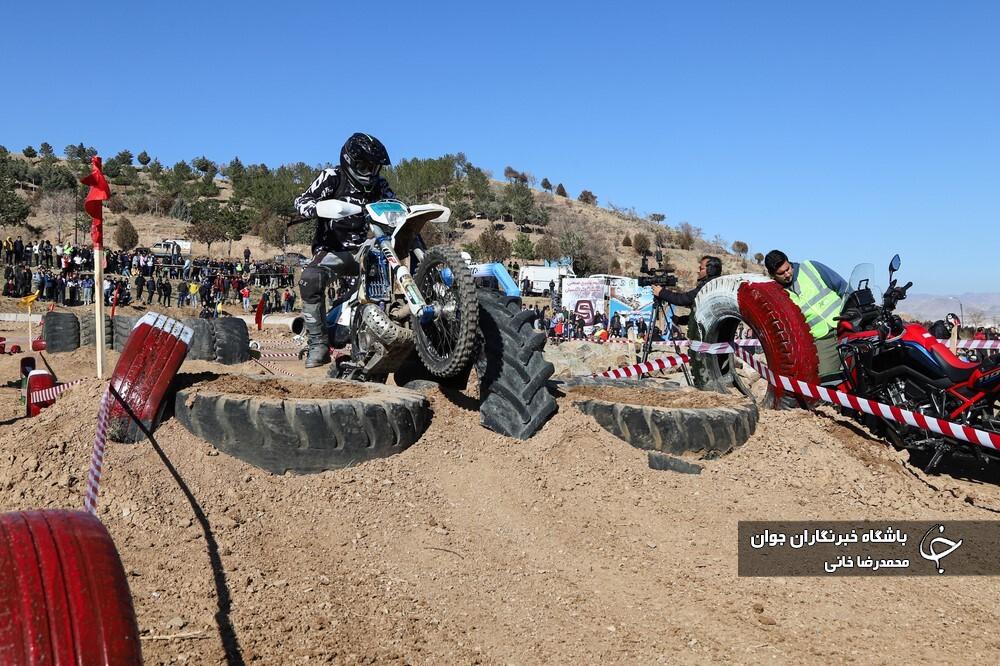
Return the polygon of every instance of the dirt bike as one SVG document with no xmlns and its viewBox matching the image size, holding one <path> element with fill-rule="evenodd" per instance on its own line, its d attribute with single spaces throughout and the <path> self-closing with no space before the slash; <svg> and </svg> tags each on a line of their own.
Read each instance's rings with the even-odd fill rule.
<svg viewBox="0 0 1000 666">
<path fill-rule="evenodd" d="M 360 270 L 349 282 L 350 296 L 327 314 L 327 322 L 334 348 L 341 348 L 350 342 L 350 357 L 340 356 L 330 374 L 336 377 L 366 381 L 383 381 L 416 351 L 420 361 L 432 375 L 442 378 L 454 377 L 467 368 L 475 345 L 479 312 L 472 272 L 459 252 L 449 246 L 436 246 L 425 250 L 419 236 L 421 230 L 429 221 L 449 219 L 450 209 L 429 203 L 410 207 L 396 200 L 384 200 L 362 206 L 339 200 L 325 200 L 317 205 L 316 216 L 336 220 L 364 213 L 369 235 L 354 255 Z M 409 257 L 411 266 L 418 264 L 413 275 L 399 257 Z"/>
<path fill-rule="evenodd" d="M 995 356 L 979 364 L 963 361 L 920 324 L 903 322 L 894 312 L 899 301 L 904 299 L 912 281 L 900 287 L 892 276 L 900 268 L 900 257 L 896 254 L 889 265 L 890 287 L 882 294 L 880 305 L 873 295 L 880 290 L 872 284 L 873 267 L 869 264 L 857 266 L 850 280 L 853 291 L 847 298 L 838 323 L 838 348 L 845 380 L 839 388 L 847 393 L 987 431 L 1000 433 L 1000 420 L 994 411 L 1000 392 L 1000 361 Z M 997 451 L 871 415 L 855 413 L 855 417 L 877 435 L 885 438 L 897 448 L 910 450 L 913 461 L 929 472 L 934 471 L 946 456 L 970 459 L 980 464 L 999 458 Z"/>
</svg>

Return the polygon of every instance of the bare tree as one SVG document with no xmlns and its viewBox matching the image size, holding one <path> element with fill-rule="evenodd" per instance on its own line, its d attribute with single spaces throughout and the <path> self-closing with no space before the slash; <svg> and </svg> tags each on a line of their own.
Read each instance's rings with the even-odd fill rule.
<svg viewBox="0 0 1000 666">
<path fill-rule="evenodd" d="M 76 209 L 76 197 L 73 192 L 64 190 L 44 194 L 41 200 L 40 205 L 41 210 L 55 218 L 57 225 L 57 242 L 62 243 L 62 234 L 64 223 L 72 216 Z"/>
</svg>

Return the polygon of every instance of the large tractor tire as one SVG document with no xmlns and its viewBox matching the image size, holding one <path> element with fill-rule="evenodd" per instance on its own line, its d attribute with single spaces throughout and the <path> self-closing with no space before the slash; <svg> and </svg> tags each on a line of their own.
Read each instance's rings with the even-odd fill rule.
<svg viewBox="0 0 1000 666">
<path fill-rule="evenodd" d="M 248 362 L 250 355 L 250 341 L 249 332 L 246 322 L 236 317 L 222 317 L 212 321 L 214 328 L 214 339 L 215 353 L 214 360 L 220 364 L 233 365 Z"/>
<path fill-rule="evenodd" d="M 693 454 L 702 459 L 717 458 L 744 444 L 754 432 L 758 419 L 757 406 L 750 400 L 737 407 L 685 408 L 670 408 L 628 404 L 589 398 L 575 401 L 573 405 L 592 417 L 607 431 L 637 448 L 657 451 L 667 454 Z M 659 390 L 677 390 L 669 387 Z M 646 391 L 651 386 L 643 386 Z"/>
<path fill-rule="evenodd" d="M 134 326 L 139 319 L 139 316 L 131 315 L 115 315 L 113 319 L 113 334 L 112 338 L 114 350 L 120 352 L 124 349 Z"/>
<path fill-rule="evenodd" d="M 780 284 L 756 274 L 738 274 L 718 277 L 705 284 L 696 297 L 689 327 L 689 338 L 710 343 L 733 342 L 740 324 L 748 326 L 761 342 L 768 367 L 775 373 L 814 384 L 818 384 L 818 357 L 813 339 L 799 307 L 792 302 Z M 734 370 L 733 354 L 708 354 L 691 352 L 692 377 L 698 388 L 723 392 L 734 388 L 750 396 L 749 388 Z M 781 388 L 769 387 L 764 406 L 777 409 L 793 407 L 806 403 L 794 395 L 785 393 Z"/>
<path fill-rule="evenodd" d="M 406 389 L 375 384 L 325 379 L 332 389 L 352 385 L 362 386 L 366 394 L 356 398 L 298 399 L 223 393 L 190 388 L 177 391 L 174 415 L 185 428 L 222 451 L 255 466 L 277 474 L 288 472 L 313 473 L 355 465 L 365 460 L 388 457 L 404 450 L 419 439 L 430 423 L 429 401 L 423 395 Z M 315 385 L 317 380 L 280 380 Z M 267 377 L 248 377 L 252 381 L 268 381 Z"/>
<path fill-rule="evenodd" d="M 477 291 L 479 305 L 480 345 L 476 368 L 479 377 L 480 407 L 480 421 L 484 427 L 517 439 L 527 439 L 537 432 L 557 409 L 556 401 L 547 388 L 547 384 L 554 371 L 552 363 L 544 359 L 545 333 L 534 330 L 532 326 L 537 314 L 530 310 L 522 310 L 521 299 L 507 296 L 495 291 L 482 289 Z"/>
<path fill-rule="evenodd" d="M 4 619 L 0 624 L 0 659 L 4 664 L 60 664 L 137 665 L 142 663 L 139 633 L 125 573 L 113 542 L 103 524 L 88 513 L 60 510 L 47 510 L 0 514 L 0 612 Z"/>
<path fill-rule="evenodd" d="M 216 361 L 216 344 L 215 327 L 212 320 L 197 318 L 184 318 L 181 323 L 191 328 L 194 332 L 188 351 L 187 357 L 193 360 Z M 249 348 L 249 339 L 247 339 L 247 348 Z"/>
<path fill-rule="evenodd" d="M 55 353 L 72 351 L 80 347 L 80 323 L 75 314 L 71 312 L 50 311 L 43 316 L 43 339 L 46 344 L 46 350 Z"/>
<path fill-rule="evenodd" d="M 95 316 L 92 312 L 80 316 L 80 345 L 86 347 L 96 347 L 96 335 Z M 113 348 L 114 332 L 114 324 L 113 319 L 109 316 L 105 314 L 104 332 L 105 348 L 109 349 Z"/>
</svg>

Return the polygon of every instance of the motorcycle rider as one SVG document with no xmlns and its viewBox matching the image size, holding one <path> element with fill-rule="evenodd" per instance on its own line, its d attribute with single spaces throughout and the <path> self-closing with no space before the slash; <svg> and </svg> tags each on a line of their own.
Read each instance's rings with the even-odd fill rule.
<svg viewBox="0 0 1000 666">
<path fill-rule="evenodd" d="M 772 250 L 765 257 L 764 263 L 769 275 L 786 289 L 790 298 L 802 311 L 815 343 L 819 359 L 819 372 L 821 384 L 841 379 L 841 371 L 836 337 L 837 319 L 843 308 L 845 298 L 849 291 L 849 285 L 839 274 L 821 263 L 809 260 L 792 264 L 785 253 L 779 250 Z"/>
<path fill-rule="evenodd" d="M 367 235 L 364 213 L 337 220 L 318 218 L 312 247 L 313 257 L 303 269 L 299 282 L 303 317 L 308 338 L 308 353 L 305 363 L 307 369 L 330 363 L 329 336 L 327 331 L 325 295 L 328 283 L 332 278 L 357 273 L 358 267 L 353 255 Z M 381 167 L 391 165 L 386 149 L 376 137 L 362 133 L 355 133 L 348 138 L 341 150 L 339 166 L 324 169 L 307 189 L 294 202 L 297 212 L 304 217 L 313 217 L 318 203 L 323 200 L 336 199 L 362 206 L 379 200 L 396 198 L 385 178 L 380 175 Z"/>
</svg>

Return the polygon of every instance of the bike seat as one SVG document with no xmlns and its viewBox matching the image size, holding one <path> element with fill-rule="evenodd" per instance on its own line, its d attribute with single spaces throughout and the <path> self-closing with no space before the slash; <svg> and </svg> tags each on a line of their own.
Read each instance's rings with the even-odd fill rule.
<svg viewBox="0 0 1000 666">
<path fill-rule="evenodd" d="M 979 367 L 979 364 L 962 361 L 953 355 L 947 348 L 942 345 L 935 345 L 932 352 L 947 377 L 954 383 L 961 383 L 967 381 L 975 370 Z M 943 352 L 941 347 L 944 347 Z"/>
</svg>

